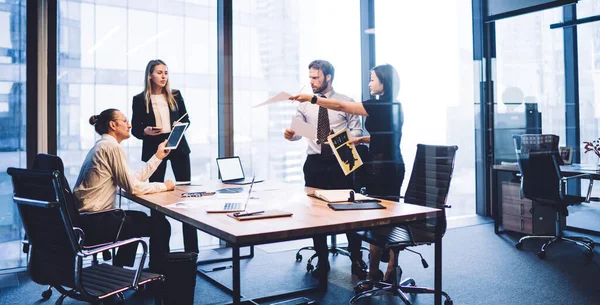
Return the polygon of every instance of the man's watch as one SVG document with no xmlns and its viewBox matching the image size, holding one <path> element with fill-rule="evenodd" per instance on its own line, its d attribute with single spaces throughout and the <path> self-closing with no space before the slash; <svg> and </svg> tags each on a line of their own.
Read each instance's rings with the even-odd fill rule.
<svg viewBox="0 0 600 305">
<path fill-rule="evenodd" d="M 317 99 L 318 99 L 317 95 L 313 95 L 313 97 L 311 99 L 311 104 L 315 104 L 317 103 Z"/>
</svg>

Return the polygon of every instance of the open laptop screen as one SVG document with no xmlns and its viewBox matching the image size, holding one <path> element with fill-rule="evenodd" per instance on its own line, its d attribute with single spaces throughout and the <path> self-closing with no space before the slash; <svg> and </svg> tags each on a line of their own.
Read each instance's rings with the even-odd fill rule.
<svg viewBox="0 0 600 305">
<path fill-rule="evenodd" d="M 244 175 L 241 163 L 239 157 L 235 156 L 236 157 L 218 158 L 217 161 L 218 168 L 222 181 L 226 181 L 239 179 L 243 179 Z"/>
</svg>

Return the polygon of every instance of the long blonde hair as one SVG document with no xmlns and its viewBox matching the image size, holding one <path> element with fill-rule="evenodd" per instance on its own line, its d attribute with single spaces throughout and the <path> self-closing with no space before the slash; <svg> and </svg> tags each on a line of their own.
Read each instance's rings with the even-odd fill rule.
<svg viewBox="0 0 600 305">
<path fill-rule="evenodd" d="M 145 80 L 144 93 L 146 108 L 146 112 L 149 113 L 149 109 L 151 101 L 152 87 L 150 76 L 153 72 L 155 67 L 158 65 L 163 65 L 167 67 L 166 63 L 160 59 L 156 59 L 148 62 L 145 71 Z M 166 84 L 163 88 L 162 94 L 166 96 L 166 99 L 170 109 L 173 110 L 177 109 L 177 104 L 175 100 L 174 96 L 170 88 L 169 79 L 167 79 Z"/>
</svg>

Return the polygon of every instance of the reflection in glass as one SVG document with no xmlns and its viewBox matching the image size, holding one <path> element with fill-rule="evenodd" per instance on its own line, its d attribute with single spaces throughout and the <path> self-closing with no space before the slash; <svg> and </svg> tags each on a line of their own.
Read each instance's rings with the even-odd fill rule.
<svg viewBox="0 0 600 305">
<path fill-rule="evenodd" d="M 88 122 L 90 116 L 108 108 L 118 108 L 131 120 L 132 102 L 133 96 L 143 91 L 144 69 L 149 60 L 160 58 L 169 64 L 169 74 L 173 89 L 179 89 L 184 95 L 188 112 L 193 123 L 185 133 L 191 149 L 192 180 L 217 178 L 215 159 L 218 153 L 217 135 L 216 30 L 216 0 L 198 1 L 88 1 L 60 0 L 59 4 L 58 39 L 58 98 L 58 154 L 65 162 L 65 176 L 73 186 L 85 155 L 99 137 Z M 122 143 L 132 168 L 141 168 L 141 141 L 133 137 Z M 181 224 L 172 223 L 172 249 L 181 248 Z M 200 234 L 201 245 L 214 243 L 214 239 Z M 124 201 L 122 207 L 129 209 L 143 209 L 138 205 Z M 172 171 L 168 169 L 166 179 L 173 179 Z"/>
<path fill-rule="evenodd" d="M 284 139 L 283 133 L 285 128 L 289 128 L 298 103 L 283 102 L 252 108 L 283 91 L 291 94 L 312 92 L 309 85 L 308 64 L 315 59 L 329 60 L 335 68 L 334 90 L 359 101 L 361 94 L 359 0 L 340 0 L 330 1 L 306 0 L 269 0 L 259 1 L 233 0 L 233 26 L 234 140 L 235 154 L 241 156 L 244 161 L 245 171 L 249 173 L 255 171 L 258 176 L 300 184 L 304 183 L 302 167 L 306 157 L 306 142 L 302 140 L 291 142 Z M 344 18 L 331 18 L 333 13 Z"/>
<path fill-rule="evenodd" d="M 600 138 L 600 131 L 598 127 L 600 123 L 600 22 L 593 22 L 577 26 L 579 87 L 579 126 L 581 143 L 578 143 L 581 163 L 590 166 L 597 165 L 600 160 L 593 152 L 585 153 L 583 142 L 591 142 Z M 600 224 L 597 220 L 600 210 L 596 202 L 569 207 L 570 214 L 567 218 L 567 225 L 593 230 L 600 231 Z M 600 0 L 578 1 L 577 8 L 577 16 L 581 18 L 600 15 Z M 592 192 L 592 197 L 600 197 L 600 190 L 596 185 Z M 585 194 L 587 183 L 581 182 L 582 194 Z"/>
<path fill-rule="evenodd" d="M 26 266 L 26 256 L 21 250 L 21 242 L 24 233 L 19 215 L 12 198 L 12 181 L 5 171 L 9 167 L 26 167 L 26 89 L 26 1 L 10 1 L 0 5 L 0 139 L 0 251 L 0 270 Z"/>
<path fill-rule="evenodd" d="M 404 115 L 401 149 L 406 166 L 406 175 L 409 179 L 418 143 L 442 145 L 458 145 L 455 169 L 449 196 L 453 208 L 448 210 L 450 216 L 475 214 L 475 170 L 474 133 L 465 130 L 473 130 L 475 118 L 473 96 L 474 89 L 472 19 L 463 17 L 471 15 L 471 0 L 465 0 L 436 2 L 436 9 L 432 9 L 428 1 L 375 1 L 375 34 L 377 65 L 389 63 L 397 69 L 400 79 L 400 89 L 398 99 L 402 104 Z M 424 22 L 423 15 L 428 20 L 436 20 L 432 23 Z M 404 183 L 401 193 L 404 193 L 408 183 Z"/>
</svg>

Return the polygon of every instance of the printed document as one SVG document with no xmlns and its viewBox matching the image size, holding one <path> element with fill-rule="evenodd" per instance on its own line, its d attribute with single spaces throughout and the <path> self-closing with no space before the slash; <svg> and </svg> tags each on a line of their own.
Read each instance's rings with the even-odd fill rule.
<svg viewBox="0 0 600 305">
<path fill-rule="evenodd" d="M 294 130 L 296 134 L 310 139 L 315 140 L 317 132 L 316 128 L 312 125 L 307 123 L 300 118 L 298 117 L 293 117 L 292 120 L 291 124 L 290 129 Z"/>
<path fill-rule="evenodd" d="M 270 104 L 277 102 L 283 101 L 287 101 L 292 95 L 286 92 L 283 92 L 283 91 L 272 97 L 266 101 L 257 105 L 253 106 L 253 108 Z"/>
</svg>

